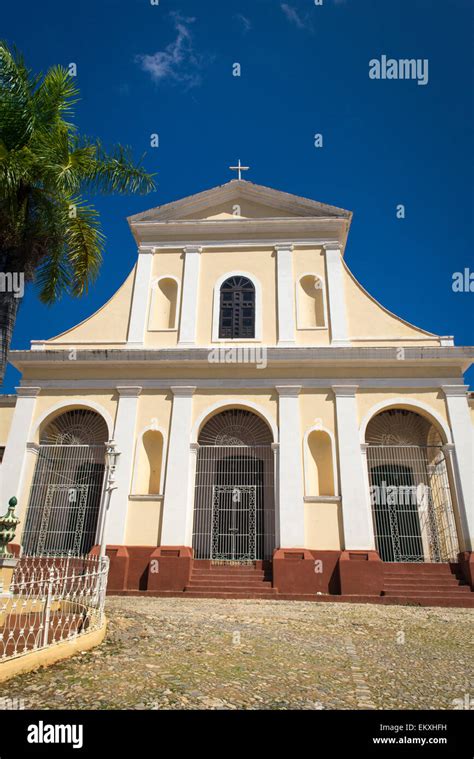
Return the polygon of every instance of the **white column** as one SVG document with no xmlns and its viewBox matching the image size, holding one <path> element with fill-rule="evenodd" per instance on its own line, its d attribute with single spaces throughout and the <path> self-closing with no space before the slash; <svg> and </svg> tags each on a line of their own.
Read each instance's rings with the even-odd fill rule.
<svg viewBox="0 0 474 759">
<path fill-rule="evenodd" d="M 464 535 L 465 550 L 474 550 L 474 436 L 467 397 L 468 386 L 456 385 L 448 386 L 442 386 L 445 395 L 452 436 L 455 449 L 452 455 L 454 474 L 457 481 L 458 501 L 459 514 Z"/>
<path fill-rule="evenodd" d="M 164 500 L 161 545 L 168 546 L 185 546 L 189 540 L 190 507 L 192 490 L 191 485 L 191 469 L 192 463 L 191 446 L 192 417 L 194 386 L 170 387 L 173 394 L 173 404 L 167 464 Z"/>
<path fill-rule="evenodd" d="M 184 259 L 184 273 L 183 277 L 181 313 L 179 339 L 178 345 L 183 346 L 195 346 L 196 338 L 197 310 L 199 286 L 200 256 L 202 248 L 198 246 L 188 246 L 184 248 L 185 261 Z"/>
<path fill-rule="evenodd" d="M 338 242 L 324 244 L 328 290 L 329 315 L 331 332 L 331 344 L 337 346 L 350 345 L 348 330 L 344 282 L 344 271 L 342 259 L 342 247 Z"/>
<path fill-rule="evenodd" d="M 40 387 L 16 387 L 17 399 L 2 464 L 1 496 L 0 505 L 0 513 L 4 513 L 10 498 L 14 496 L 18 499 L 18 505 L 16 511 L 17 517 L 26 511 L 27 503 L 21 502 L 21 494 L 26 463 L 27 445 L 29 441 L 35 407 L 36 398 L 40 391 Z"/>
<path fill-rule="evenodd" d="M 280 548 L 297 548 L 304 547 L 305 534 L 304 529 L 304 499 L 303 476 L 302 442 L 299 401 L 300 386 L 279 386 L 275 388 L 279 395 L 279 433 L 280 437 L 279 454 L 279 469 L 278 492 L 279 510 Z"/>
<path fill-rule="evenodd" d="M 277 301 L 278 323 L 278 346 L 283 347 L 295 345 L 295 292 L 292 257 L 293 245 L 289 244 L 280 244 L 275 246 L 277 266 Z"/>
<path fill-rule="evenodd" d="M 142 347 L 144 343 L 151 286 L 151 282 L 154 250 L 148 249 L 139 249 L 132 297 L 132 302 L 129 327 L 128 338 L 127 342 L 129 347 Z"/>
<path fill-rule="evenodd" d="M 345 550 L 375 550 L 375 543 L 373 525 L 368 486 L 367 470 L 364 466 L 364 451 L 361 449 L 356 398 L 357 386 L 332 386 L 335 395 L 339 460 Z"/>
<path fill-rule="evenodd" d="M 119 398 L 113 438 L 117 444 L 117 448 L 120 453 L 116 474 L 116 488 L 113 492 L 110 501 L 110 510 L 107 516 L 106 539 L 107 545 L 124 545 L 125 541 L 127 514 L 133 466 L 136 420 L 138 405 L 138 400 L 142 387 L 117 387 Z"/>
</svg>

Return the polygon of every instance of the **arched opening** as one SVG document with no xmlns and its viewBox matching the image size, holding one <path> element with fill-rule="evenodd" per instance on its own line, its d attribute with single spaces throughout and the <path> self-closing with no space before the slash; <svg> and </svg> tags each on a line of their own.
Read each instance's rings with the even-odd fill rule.
<svg viewBox="0 0 474 759">
<path fill-rule="evenodd" d="M 163 436 L 161 432 L 157 430 L 148 430 L 143 435 L 138 445 L 135 480 L 134 481 L 134 494 L 139 495 L 156 495 L 161 494 L 161 486 L 163 462 L 163 453 L 164 445 Z"/>
<path fill-rule="evenodd" d="M 255 320 L 256 298 L 255 287 L 251 280 L 243 276 L 231 276 L 220 286 L 219 339 L 255 339 Z"/>
<path fill-rule="evenodd" d="M 178 283 L 174 278 L 168 277 L 162 277 L 153 285 L 149 321 L 149 329 L 159 331 L 176 329 L 176 323 L 178 303 Z"/>
<path fill-rule="evenodd" d="M 98 413 L 85 409 L 72 409 L 59 414 L 53 420 L 47 421 L 40 431 L 39 449 L 31 489 L 22 543 L 24 552 L 28 554 L 55 555 L 82 555 L 88 553 L 95 543 L 105 469 L 105 443 L 108 437 L 107 424 Z"/>
<path fill-rule="evenodd" d="M 333 459 L 332 442 L 329 434 L 322 430 L 312 430 L 307 437 L 306 466 L 307 464 L 306 481 L 306 496 L 335 496 L 334 479 L 334 466 Z"/>
<path fill-rule="evenodd" d="M 311 329 L 324 328 L 326 325 L 324 299 L 324 293 L 322 280 L 318 276 L 311 274 L 302 276 L 298 283 L 297 304 L 298 328 L 303 329 Z"/>
<path fill-rule="evenodd" d="M 453 507 L 451 474 L 443 447 L 443 441 L 439 430 L 426 417 L 407 409 L 393 408 L 380 412 L 369 421 L 366 431 L 367 457 L 371 501 L 377 550 L 384 561 L 393 562 L 443 562 L 456 561 L 459 550 L 458 533 Z"/>
<path fill-rule="evenodd" d="M 207 559 L 218 562 L 244 563 L 271 559 L 275 545 L 275 513 L 273 452 L 271 446 L 273 439 L 272 432 L 264 421 L 257 415 L 244 409 L 228 409 L 212 416 L 202 428 L 199 436 L 196 473 L 193 538 L 193 546 L 196 559 Z"/>
</svg>

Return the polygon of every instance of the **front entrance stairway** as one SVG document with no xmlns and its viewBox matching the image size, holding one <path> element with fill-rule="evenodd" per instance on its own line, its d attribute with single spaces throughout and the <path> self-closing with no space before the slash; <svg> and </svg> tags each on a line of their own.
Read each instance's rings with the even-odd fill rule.
<svg viewBox="0 0 474 759">
<path fill-rule="evenodd" d="M 384 584 L 382 596 L 394 603 L 411 603 L 426 606 L 454 606 L 474 608 L 474 594 L 470 590 L 469 586 L 457 577 L 455 573 L 455 567 L 449 564 L 433 563 L 384 563 Z"/>
<path fill-rule="evenodd" d="M 271 562 L 257 562 L 248 565 L 214 564 L 208 561 L 195 560 L 189 582 L 185 589 L 185 593 L 188 597 L 201 598 L 267 599 L 273 598 L 278 592 L 272 586 Z"/>
</svg>

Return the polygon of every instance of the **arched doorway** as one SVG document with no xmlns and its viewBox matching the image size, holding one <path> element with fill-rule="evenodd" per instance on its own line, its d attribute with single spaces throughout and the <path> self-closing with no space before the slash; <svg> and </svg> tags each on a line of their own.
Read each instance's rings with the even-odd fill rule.
<svg viewBox="0 0 474 759">
<path fill-rule="evenodd" d="M 29 502 L 22 542 L 24 552 L 28 554 L 79 556 L 88 553 L 96 541 L 96 536 L 105 469 L 105 443 L 108 437 L 107 425 L 102 417 L 94 411 L 83 409 L 75 409 L 59 414 L 41 430 L 38 456 L 30 492 Z"/>
<path fill-rule="evenodd" d="M 273 452 L 271 446 L 273 439 L 272 432 L 264 421 L 254 413 L 243 409 L 229 409 L 215 415 L 204 426 L 199 435 L 196 473 L 193 536 L 194 555 L 196 559 L 209 559 L 213 561 L 243 563 L 271 559 L 275 545 L 275 513 Z"/>
<path fill-rule="evenodd" d="M 367 456 L 371 501 L 377 549 L 382 560 L 390 562 L 443 562 L 456 561 L 459 550 L 458 533 L 453 507 L 452 490 L 452 479 L 439 430 L 426 418 L 408 409 L 395 408 L 380 412 L 370 420 L 366 430 Z"/>
</svg>

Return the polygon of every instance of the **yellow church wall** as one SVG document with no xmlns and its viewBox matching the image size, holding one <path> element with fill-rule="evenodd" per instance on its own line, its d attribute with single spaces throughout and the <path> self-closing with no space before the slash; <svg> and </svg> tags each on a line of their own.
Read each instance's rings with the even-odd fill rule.
<svg viewBox="0 0 474 759">
<path fill-rule="evenodd" d="M 293 270 L 295 297 L 295 340 L 297 345 L 305 345 L 326 346 L 330 344 L 330 336 L 328 326 L 328 308 L 327 285 L 324 253 L 322 249 L 295 248 L 293 254 Z M 308 328 L 303 326 L 301 318 L 301 289 L 300 280 L 303 275 L 313 274 L 320 278 L 323 287 L 322 291 L 324 300 L 325 322 L 324 327 Z"/>
<path fill-rule="evenodd" d="M 272 248 L 263 248 L 258 250 L 239 250 L 238 252 L 226 249 L 209 251 L 204 251 L 201 255 L 200 279 L 198 296 L 199 310 L 197 325 L 197 343 L 201 345 L 208 345 L 212 343 L 212 335 L 214 288 L 217 280 L 228 273 L 236 271 L 246 272 L 257 278 L 260 284 L 263 302 L 262 307 L 262 342 L 269 345 L 276 344 L 276 277 L 275 254 Z"/>
<path fill-rule="evenodd" d="M 312 550 L 341 550 L 343 547 L 343 534 L 342 511 L 340 502 L 318 502 L 304 503 L 305 543 L 305 548 Z"/>
<path fill-rule="evenodd" d="M 0 446 L 5 446 L 7 441 L 10 428 L 15 408 L 14 406 L 8 405 L 2 405 L 0 400 Z"/>
<path fill-rule="evenodd" d="M 229 407 L 238 407 L 240 401 L 244 407 L 249 403 L 259 406 L 276 428 L 278 424 L 278 397 L 276 392 L 270 393 L 266 391 L 250 393 L 247 391 L 232 391 L 231 393 L 227 390 L 223 388 L 222 392 L 210 391 L 196 391 L 193 398 L 193 427 L 204 413 L 206 417 L 203 424 L 216 412 L 211 410 L 218 404 L 229 405 Z M 209 417 L 206 415 L 209 410 Z M 248 410 L 252 411 L 251 406 Z"/>
<path fill-rule="evenodd" d="M 162 508 L 163 502 L 157 499 L 143 501 L 139 500 L 129 500 L 125 536 L 125 544 L 129 546 L 156 546 L 160 545 L 161 521 Z"/>
<path fill-rule="evenodd" d="M 103 339 L 105 344 L 112 348 L 114 343 L 121 343 L 126 342 L 131 308 L 132 295 L 136 266 L 132 271 L 123 284 L 109 301 L 90 317 L 78 325 L 48 341 L 48 346 L 67 344 L 68 345 L 77 345 L 90 342 L 96 343 Z"/>
<path fill-rule="evenodd" d="M 395 315 L 390 313 L 369 294 L 356 279 L 345 263 L 344 265 L 344 282 L 349 334 L 349 339 L 362 338 L 370 338 L 370 340 L 357 340 L 357 346 L 370 345 L 372 340 L 377 340 L 380 345 L 393 345 L 392 339 L 410 339 L 409 345 L 423 345 L 434 346 L 439 345 L 439 339 L 430 333 L 407 323 Z M 385 343 L 384 338 L 389 338 Z"/>
</svg>

